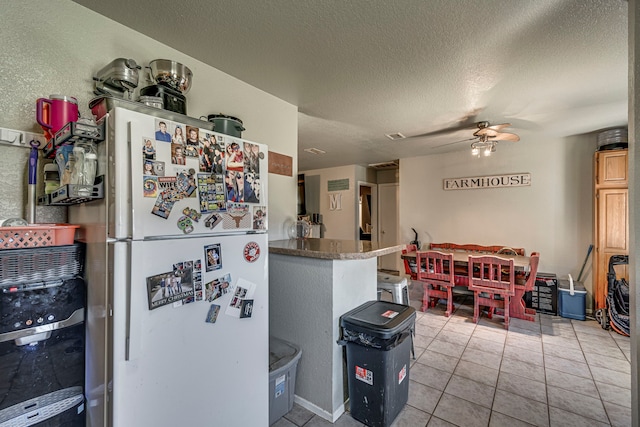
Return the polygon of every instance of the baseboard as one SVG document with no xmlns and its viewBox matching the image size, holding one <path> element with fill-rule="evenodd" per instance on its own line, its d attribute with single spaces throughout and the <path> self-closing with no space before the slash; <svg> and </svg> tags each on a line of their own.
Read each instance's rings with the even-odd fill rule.
<svg viewBox="0 0 640 427">
<path fill-rule="evenodd" d="M 316 405 L 297 395 L 294 395 L 294 403 L 295 403 L 317 415 L 326 420 L 333 423 L 345 412 L 345 405 L 343 404 L 338 407 L 332 414 Z"/>
<path fill-rule="evenodd" d="M 381 269 L 376 270 L 380 273 L 383 273 L 396 276 L 400 276 L 400 274 L 399 270 Z"/>
</svg>

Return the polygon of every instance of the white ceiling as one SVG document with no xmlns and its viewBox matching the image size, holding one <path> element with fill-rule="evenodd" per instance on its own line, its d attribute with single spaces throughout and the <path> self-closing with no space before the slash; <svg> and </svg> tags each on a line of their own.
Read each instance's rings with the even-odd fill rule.
<svg viewBox="0 0 640 427">
<path fill-rule="evenodd" d="M 429 137 L 392 141 L 384 135 L 399 132 L 407 136 L 436 131 L 480 120 L 514 124 L 505 132 L 541 132 L 556 137 L 590 132 L 627 123 L 627 2 L 623 0 L 348 0 L 109 0 L 78 0 L 74 1 L 299 107 L 299 170 L 351 164 L 364 164 L 468 148 L 468 143 L 453 144 L 437 149 L 433 147 L 471 137 L 472 129 Z M 302 151 L 313 146 L 328 152 L 324 155 L 314 155 Z M 523 138 L 518 144 L 536 143 Z M 197 90 L 198 78 L 195 74 L 193 89 Z"/>
</svg>

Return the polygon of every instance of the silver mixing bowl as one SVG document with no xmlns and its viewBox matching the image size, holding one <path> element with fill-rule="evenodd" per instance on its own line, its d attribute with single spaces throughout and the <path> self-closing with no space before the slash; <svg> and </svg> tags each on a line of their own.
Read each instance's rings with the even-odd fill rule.
<svg viewBox="0 0 640 427">
<path fill-rule="evenodd" d="M 149 67 L 151 74 L 151 79 L 156 83 L 165 83 L 176 89 L 180 90 L 185 95 L 190 89 L 193 74 L 189 68 L 182 64 L 172 60 L 161 59 L 157 59 L 149 62 Z"/>
</svg>

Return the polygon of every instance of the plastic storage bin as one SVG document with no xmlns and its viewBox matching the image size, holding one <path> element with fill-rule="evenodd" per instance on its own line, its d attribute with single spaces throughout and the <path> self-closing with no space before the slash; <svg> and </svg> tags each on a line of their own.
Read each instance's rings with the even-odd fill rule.
<svg viewBox="0 0 640 427">
<path fill-rule="evenodd" d="M 269 425 L 273 424 L 279 419 L 290 411 L 293 406 L 297 365 L 301 356 L 301 350 L 293 344 L 288 342 L 274 337 L 270 337 L 269 344 Z"/>
<path fill-rule="evenodd" d="M 70 245 L 74 243 L 75 230 L 80 227 L 79 225 L 59 224 L 32 224 L 21 227 L 0 227 L 0 249 L 15 249 L 48 246 Z"/>
<path fill-rule="evenodd" d="M 78 275 L 83 275 L 85 246 L 82 242 L 71 245 L 48 247 L 40 247 L 21 249 L 10 249 L 0 251 L 0 286 L 70 279 Z"/>
<path fill-rule="evenodd" d="M 572 280 L 563 280 L 559 280 L 558 301 L 559 313 L 561 317 L 579 320 L 586 320 L 586 290 L 581 282 L 577 282 Z"/>
<path fill-rule="evenodd" d="M 416 314 L 414 307 L 383 301 L 370 301 L 344 314 L 341 318 L 341 326 L 343 330 L 343 338 L 341 344 L 346 345 L 348 384 L 350 403 L 350 412 L 353 418 L 371 427 L 387 427 L 393 422 L 408 400 L 411 342 Z"/>
</svg>

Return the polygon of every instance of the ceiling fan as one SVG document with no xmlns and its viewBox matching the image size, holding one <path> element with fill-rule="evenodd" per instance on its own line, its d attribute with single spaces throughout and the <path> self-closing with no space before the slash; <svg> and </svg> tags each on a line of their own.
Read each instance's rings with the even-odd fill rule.
<svg viewBox="0 0 640 427">
<path fill-rule="evenodd" d="M 487 121 L 475 122 L 477 129 L 473 134 L 474 137 L 462 140 L 439 145 L 431 148 L 433 149 L 455 144 L 471 141 L 472 155 L 479 156 L 481 151 L 487 156 L 496 151 L 497 142 L 502 141 L 516 142 L 520 140 L 520 138 L 517 134 L 505 132 L 500 132 L 504 129 L 512 125 L 509 123 L 505 123 L 492 125 Z"/>
</svg>

